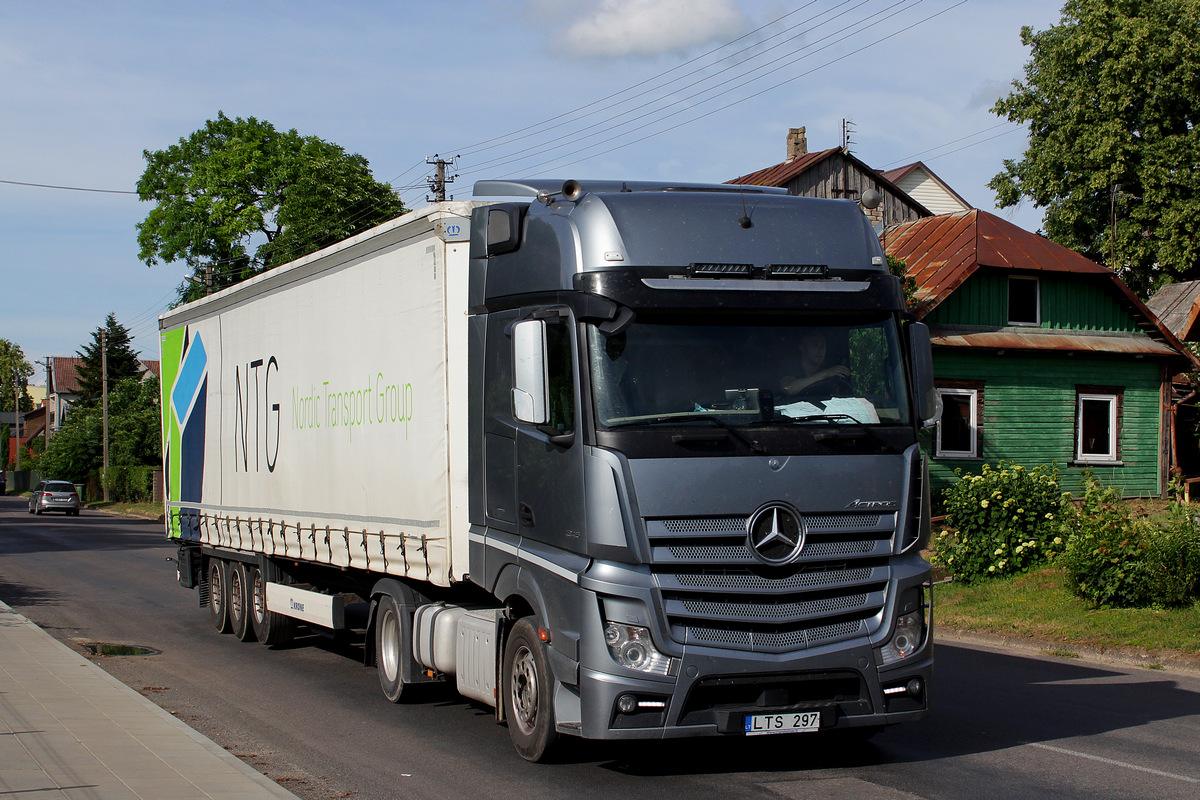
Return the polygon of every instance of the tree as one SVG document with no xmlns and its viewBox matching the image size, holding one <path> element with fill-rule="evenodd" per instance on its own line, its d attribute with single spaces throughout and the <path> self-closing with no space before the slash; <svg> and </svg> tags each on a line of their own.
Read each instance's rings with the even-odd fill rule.
<svg viewBox="0 0 1200 800">
<path fill-rule="evenodd" d="M 83 362 L 78 366 L 79 396 L 76 406 L 100 404 L 102 395 L 102 353 L 107 350 L 107 375 L 110 389 L 123 379 L 139 377 L 142 371 L 141 361 L 131 346 L 131 338 L 127 328 L 117 322 L 114 314 L 110 313 L 106 318 L 105 324 L 92 333 L 92 342 L 75 353 Z M 102 333 L 106 339 L 105 345 L 102 349 Z"/>
<path fill-rule="evenodd" d="M 229 119 L 220 111 L 216 120 L 165 150 L 143 152 L 148 165 L 137 185 L 140 200 L 157 203 L 138 228 L 139 256 L 147 265 L 182 260 L 192 269 L 197 282 L 180 286 L 181 302 L 204 295 L 207 276 L 214 291 L 339 241 L 402 214 L 407 209 L 389 185 L 374 181 L 366 159 L 316 137 L 302 137 L 294 129 L 281 134 L 268 122 L 250 118 Z"/>
<path fill-rule="evenodd" d="M 1032 50 L 1023 81 L 1014 81 L 1014 91 L 996 103 L 992 112 L 1029 126 L 1029 145 L 1020 161 L 1004 160 L 1004 169 L 989 182 L 1001 207 L 1013 206 L 1026 197 L 1045 210 L 1044 231 L 1052 239 L 1116 270 L 1126 282 L 1145 295 L 1171 280 L 1200 278 L 1200 237 L 1196 236 L 1200 207 L 1200 131 L 1200 70 L 1200 0 L 1067 0 L 1059 24 L 1036 33 L 1029 27 L 1022 28 L 1021 41 Z"/>
<path fill-rule="evenodd" d="M 153 378 L 144 381 L 134 378 L 126 378 L 110 386 L 110 467 L 161 466 L 161 430 L 158 402 L 159 381 Z M 75 406 L 41 456 L 39 465 L 43 474 L 80 484 L 100 472 L 103 460 L 103 429 L 102 410 L 96 406 Z"/>
<path fill-rule="evenodd" d="M 13 412 L 15 402 L 19 403 L 19 410 L 23 412 L 32 410 L 32 400 L 25 389 L 28 378 L 34 374 L 34 369 L 26 359 L 20 346 L 6 339 L 0 339 L 0 410 Z"/>
</svg>

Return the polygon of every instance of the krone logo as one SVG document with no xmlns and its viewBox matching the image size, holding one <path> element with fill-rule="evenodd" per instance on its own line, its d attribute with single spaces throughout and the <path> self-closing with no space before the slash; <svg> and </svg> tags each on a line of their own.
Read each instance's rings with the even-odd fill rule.
<svg viewBox="0 0 1200 800">
<path fill-rule="evenodd" d="M 762 562 L 771 566 L 781 566 L 792 562 L 804 548 L 806 532 L 801 515 L 788 505 L 772 503 L 759 508 L 749 519 L 747 525 L 747 544 L 752 553 Z"/>
</svg>

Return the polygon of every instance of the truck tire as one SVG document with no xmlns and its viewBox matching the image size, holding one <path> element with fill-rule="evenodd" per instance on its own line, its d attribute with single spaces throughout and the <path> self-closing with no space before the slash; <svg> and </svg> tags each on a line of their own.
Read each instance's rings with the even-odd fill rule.
<svg viewBox="0 0 1200 800">
<path fill-rule="evenodd" d="M 223 560 L 215 558 L 209 558 L 207 573 L 209 596 L 208 607 L 213 624 L 218 633 L 228 633 L 232 629 L 229 620 L 227 597 L 227 584 L 228 566 Z"/>
<path fill-rule="evenodd" d="M 554 749 L 558 736 L 555 726 L 552 680 L 543 644 L 539 639 L 533 618 L 527 617 L 518 621 L 509 633 L 505 646 L 502 672 L 501 695 L 511 739 L 517 752 L 525 759 L 534 762 L 544 760 Z"/>
<path fill-rule="evenodd" d="M 254 635 L 261 644 L 268 646 L 284 644 L 293 640 L 295 629 L 295 619 L 267 610 L 265 587 L 267 581 L 261 569 L 253 569 L 252 575 L 248 576 L 247 584 L 250 588 L 248 593 L 250 598 L 249 616 Z"/>
<path fill-rule="evenodd" d="M 387 594 L 382 594 L 379 599 L 374 627 L 377 670 L 380 685 L 384 695 L 391 703 L 399 702 L 405 687 L 403 676 L 403 665 L 406 659 L 411 657 L 408 651 L 409 643 L 405 641 L 403 621 L 394 598 Z"/>
<path fill-rule="evenodd" d="M 242 562 L 228 564 L 227 572 L 228 588 L 227 594 L 230 625 L 235 636 L 241 641 L 252 641 L 255 636 L 251 620 L 250 609 L 253 601 L 250 594 L 251 578 L 250 574 L 256 570 Z"/>
</svg>

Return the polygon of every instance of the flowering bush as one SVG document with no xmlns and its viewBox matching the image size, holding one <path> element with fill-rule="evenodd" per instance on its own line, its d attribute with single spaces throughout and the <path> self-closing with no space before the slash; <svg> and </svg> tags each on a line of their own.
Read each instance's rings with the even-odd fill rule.
<svg viewBox="0 0 1200 800">
<path fill-rule="evenodd" d="M 1030 469 L 1002 461 L 994 467 L 984 464 L 981 475 L 964 475 L 958 470 L 959 481 L 947 490 L 944 499 L 949 529 L 936 536 L 931 545 L 932 559 L 962 582 L 971 583 L 984 578 L 1020 573 L 1052 557 L 1063 549 L 1064 541 L 1059 535 L 1063 498 L 1059 488 L 1057 464 L 1045 465 Z"/>
<path fill-rule="evenodd" d="M 1103 488 L 1090 473 L 1085 475 L 1085 495 L 1080 505 L 1064 517 L 1064 530 L 1068 535 L 1067 547 L 1061 559 L 1069 588 L 1077 595 L 1098 606 L 1131 607 L 1184 605 L 1193 602 L 1200 594 L 1200 531 L 1190 506 L 1174 502 L 1166 519 L 1156 523 L 1134 518 L 1129 508 L 1121 503 L 1119 492 L 1111 487 Z"/>
</svg>

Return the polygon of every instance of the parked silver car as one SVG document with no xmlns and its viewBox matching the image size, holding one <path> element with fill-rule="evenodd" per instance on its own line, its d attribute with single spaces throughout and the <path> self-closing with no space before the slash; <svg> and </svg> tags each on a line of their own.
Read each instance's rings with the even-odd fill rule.
<svg viewBox="0 0 1200 800">
<path fill-rule="evenodd" d="M 73 484 L 63 481 L 51 481 L 41 481 L 30 495 L 28 512 L 32 514 L 40 514 L 51 511 L 60 511 L 70 515 L 78 515 L 80 510 L 80 499 Z"/>
</svg>

